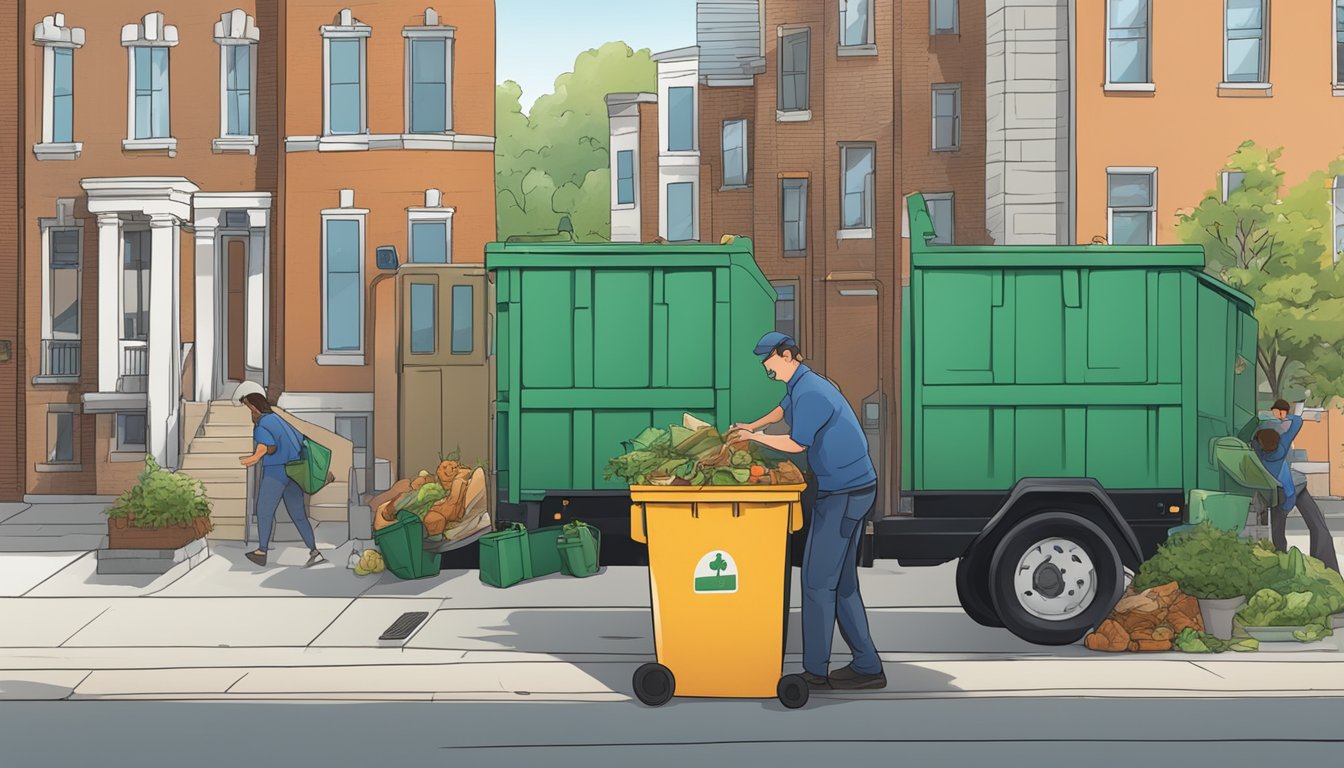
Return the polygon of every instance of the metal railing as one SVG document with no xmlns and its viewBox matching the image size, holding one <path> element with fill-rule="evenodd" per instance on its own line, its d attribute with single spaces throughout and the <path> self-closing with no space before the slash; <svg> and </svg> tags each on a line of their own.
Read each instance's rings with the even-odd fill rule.
<svg viewBox="0 0 1344 768">
<path fill-rule="evenodd" d="M 42 375 L 47 376 L 76 377 L 80 372 L 80 356 L 81 342 L 77 340 L 42 340 Z"/>
<path fill-rule="evenodd" d="M 148 347 L 146 343 L 123 342 L 122 357 L 122 366 L 121 375 L 126 376 L 148 376 Z"/>
</svg>

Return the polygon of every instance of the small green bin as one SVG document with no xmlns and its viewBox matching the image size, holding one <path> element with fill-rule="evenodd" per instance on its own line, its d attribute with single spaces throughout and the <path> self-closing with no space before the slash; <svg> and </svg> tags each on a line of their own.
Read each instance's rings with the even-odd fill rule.
<svg viewBox="0 0 1344 768">
<path fill-rule="evenodd" d="M 497 588 L 505 588 L 531 578 L 532 561 L 530 551 L 529 533 L 521 523 L 511 523 L 507 528 L 484 535 L 479 540 L 479 577 L 482 582 Z"/>
<path fill-rule="evenodd" d="M 1216 528 L 1228 531 L 1240 532 L 1247 522 L 1251 497 L 1239 494 L 1214 492 L 1199 489 L 1190 491 L 1189 524 L 1198 524 L 1206 521 Z"/>
<path fill-rule="evenodd" d="M 564 531 L 562 526 L 551 526 L 528 531 L 531 572 L 529 578 L 536 578 L 561 573 L 563 569 L 563 558 L 557 545 Z"/>
<path fill-rule="evenodd" d="M 424 527 L 419 517 L 411 512 L 403 510 L 399 512 L 395 523 L 374 532 L 374 539 L 384 559 L 387 569 L 400 579 L 411 580 L 437 576 L 440 572 L 441 557 L 437 553 L 425 552 L 424 547 Z"/>
<path fill-rule="evenodd" d="M 573 577 L 582 578 L 594 575 L 600 570 L 600 530 L 580 521 L 576 521 L 563 526 L 563 532 L 556 544 L 562 567 L 562 572 Z"/>
</svg>

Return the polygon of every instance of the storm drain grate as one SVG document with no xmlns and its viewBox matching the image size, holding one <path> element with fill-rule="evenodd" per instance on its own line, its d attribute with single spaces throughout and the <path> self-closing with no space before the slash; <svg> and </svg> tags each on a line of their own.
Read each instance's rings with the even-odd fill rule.
<svg viewBox="0 0 1344 768">
<path fill-rule="evenodd" d="M 408 612 L 403 614 L 390 625 L 378 639 L 383 641 L 407 639 L 420 624 L 425 621 L 429 614 L 425 612 Z"/>
</svg>

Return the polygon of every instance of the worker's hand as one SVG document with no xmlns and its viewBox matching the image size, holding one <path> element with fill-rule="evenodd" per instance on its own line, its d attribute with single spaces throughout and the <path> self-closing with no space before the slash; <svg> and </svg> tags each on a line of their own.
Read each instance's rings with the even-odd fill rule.
<svg viewBox="0 0 1344 768">
<path fill-rule="evenodd" d="M 250 456 L 243 456 L 239 457 L 239 463 L 244 467 L 250 467 L 255 465 L 258 461 L 253 456 L 249 455 Z"/>
<path fill-rule="evenodd" d="M 759 442 L 760 433 L 750 429 L 744 428 L 739 428 L 729 432 L 729 441 L 746 440 L 748 441 Z"/>
<path fill-rule="evenodd" d="M 749 432 L 755 431 L 755 427 L 754 423 L 735 423 L 729 428 L 729 433 L 742 431 Z"/>
</svg>

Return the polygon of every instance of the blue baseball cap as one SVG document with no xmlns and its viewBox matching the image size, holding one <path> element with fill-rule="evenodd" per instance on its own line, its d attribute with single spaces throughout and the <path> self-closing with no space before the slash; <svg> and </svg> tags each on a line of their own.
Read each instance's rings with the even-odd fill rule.
<svg viewBox="0 0 1344 768">
<path fill-rule="evenodd" d="M 765 357 L 769 355 L 778 347 L 782 345 L 789 346 L 797 346 L 796 341 L 791 337 L 779 332 L 770 332 L 761 337 L 753 352 L 758 356 Z"/>
</svg>

